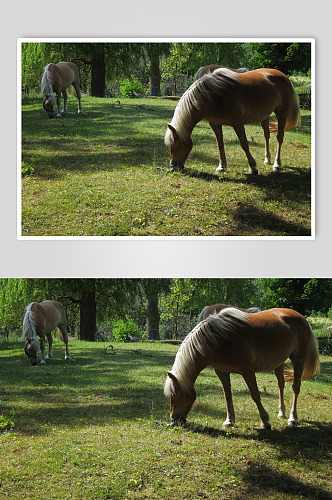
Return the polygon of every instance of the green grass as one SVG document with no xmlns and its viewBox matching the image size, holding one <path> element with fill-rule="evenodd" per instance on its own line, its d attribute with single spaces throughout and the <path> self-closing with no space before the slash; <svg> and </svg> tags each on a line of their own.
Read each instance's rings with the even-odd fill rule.
<svg viewBox="0 0 332 500">
<path fill-rule="evenodd" d="M 217 176 L 214 169 L 218 166 L 218 153 L 214 135 L 206 121 L 200 122 L 193 131 L 194 146 L 183 173 L 169 173 L 169 149 L 163 144 L 166 125 L 172 118 L 176 102 L 163 99 L 111 99 L 87 98 L 83 99 L 83 115 L 77 115 L 77 101 L 71 96 L 68 105 L 68 114 L 62 118 L 49 120 L 38 98 L 24 99 L 22 103 L 22 217 L 21 234 L 25 236 L 311 236 L 311 111 L 302 111 L 302 129 L 286 132 L 282 152 L 283 170 L 273 174 L 271 166 L 263 166 L 264 142 L 262 128 L 258 125 L 247 126 L 247 135 L 251 151 L 257 161 L 259 176 L 250 176 L 245 155 L 232 128 L 225 127 L 225 145 L 228 162 L 228 172 Z M 276 136 L 271 136 L 271 152 L 273 158 L 276 150 Z"/>
<path fill-rule="evenodd" d="M 288 429 L 286 421 L 277 420 L 278 395 L 276 379 L 272 373 L 258 374 L 258 381 L 263 403 L 270 415 L 272 431 L 258 431 L 259 416 L 242 378 L 232 375 L 233 393 L 238 425 L 226 432 L 221 429 L 225 415 L 225 405 L 220 382 L 209 367 L 196 380 L 198 399 L 185 428 L 169 428 L 169 403 L 162 393 L 166 372 L 172 365 L 178 347 L 172 345 L 138 343 L 134 344 L 114 343 L 114 354 L 110 354 L 106 343 L 70 342 L 71 359 L 65 362 L 63 345 L 59 340 L 54 342 L 54 359 L 45 366 L 31 367 L 24 353 L 22 341 L 0 342 L 0 415 L 10 423 L 0 434 L 1 459 L 0 478 L 0 498 L 26 499 L 45 498 L 52 500 L 191 499 L 285 500 L 302 499 L 332 499 L 331 472 L 332 428 L 331 423 L 331 393 L 332 357 L 322 357 L 322 375 L 303 382 L 298 404 L 299 426 Z M 291 387 L 287 383 L 286 404 L 290 409 Z"/>
</svg>

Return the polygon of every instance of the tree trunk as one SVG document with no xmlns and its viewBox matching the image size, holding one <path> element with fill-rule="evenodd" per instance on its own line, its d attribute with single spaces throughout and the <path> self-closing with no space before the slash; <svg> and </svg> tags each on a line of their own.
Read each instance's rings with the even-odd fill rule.
<svg viewBox="0 0 332 500">
<path fill-rule="evenodd" d="M 150 94 L 152 95 L 159 96 L 161 95 L 160 86 L 161 77 L 159 65 L 159 53 L 155 53 L 157 54 L 151 54 L 150 67 L 149 88 Z"/>
<path fill-rule="evenodd" d="M 104 44 L 98 44 L 103 46 L 99 50 L 94 53 L 91 64 L 91 95 L 97 97 L 105 97 L 105 62 L 104 49 Z"/>
<path fill-rule="evenodd" d="M 83 295 L 80 301 L 80 340 L 95 341 L 96 325 L 96 308 L 95 291 L 86 291 Z"/>
<path fill-rule="evenodd" d="M 149 291 L 148 302 L 147 306 L 148 312 L 146 332 L 149 339 L 152 331 L 154 340 L 159 340 L 160 336 L 159 329 L 159 324 L 160 318 L 158 306 L 158 291 Z"/>
</svg>

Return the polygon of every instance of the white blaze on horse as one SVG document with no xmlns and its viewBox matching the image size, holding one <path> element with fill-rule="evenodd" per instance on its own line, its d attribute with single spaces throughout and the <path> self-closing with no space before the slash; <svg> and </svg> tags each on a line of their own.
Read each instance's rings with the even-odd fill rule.
<svg viewBox="0 0 332 500">
<path fill-rule="evenodd" d="M 67 88 L 71 86 L 73 94 L 78 100 L 78 113 L 82 113 L 82 111 L 79 73 L 76 65 L 70 62 L 61 62 L 57 64 L 50 63 L 44 67 L 41 78 L 41 91 L 44 96 L 43 106 L 47 113 L 49 118 L 54 118 L 54 113 L 53 109 L 57 104 L 58 111 L 57 116 L 61 117 L 60 105 L 61 93 L 63 94 L 64 104 L 62 112 L 67 112 Z"/>
<path fill-rule="evenodd" d="M 57 328 L 58 336 L 65 344 L 65 359 L 68 359 L 70 356 L 68 348 L 67 323 L 65 310 L 61 303 L 51 300 L 47 300 L 40 303 L 30 303 L 25 309 L 22 321 L 22 336 L 26 341 L 24 349 L 26 354 L 29 358 L 32 365 L 37 365 L 37 352 L 41 349 L 41 363 L 45 364 L 47 359 L 52 359 L 52 331 Z M 45 336 L 48 340 L 48 353 L 45 359 Z M 40 346 L 37 338 L 40 337 Z"/>
<path fill-rule="evenodd" d="M 273 167 L 273 171 L 277 171 L 281 166 L 280 154 L 285 132 L 300 124 L 300 116 L 299 99 L 288 77 L 276 69 L 260 69 L 241 73 L 228 68 L 218 68 L 212 72 L 206 73 L 192 84 L 183 95 L 177 105 L 171 122 L 168 126 L 165 136 L 165 144 L 170 147 L 170 164 L 172 169 L 182 170 L 193 145 L 191 137 L 192 132 L 197 123 L 206 118 L 215 134 L 219 151 L 219 165 L 216 172 L 225 171 L 227 166 L 223 137 L 222 126 L 227 125 L 233 128 L 247 157 L 250 174 L 257 174 L 256 162 L 250 152 L 244 126 L 248 124 L 255 124 L 260 123 L 263 129 L 265 140 L 265 165 L 271 164 L 271 156 L 269 146 L 270 132 L 277 133 L 277 150 Z M 278 121 L 270 121 L 270 116 L 274 112 Z"/>
<path fill-rule="evenodd" d="M 177 353 L 172 369 L 168 372 L 164 388 L 165 395 L 170 397 L 170 418 L 173 423 L 185 423 L 189 412 L 196 398 L 195 382 L 200 372 L 210 364 L 222 383 L 227 407 L 227 417 L 222 426 L 226 427 L 236 424 L 231 390 L 230 373 L 242 374 L 259 412 L 261 420 L 261 428 L 270 430 L 269 415 L 262 405 L 255 374 L 273 370 L 277 378 L 279 389 L 279 411 L 278 418 L 285 418 L 284 390 L 285 382 L 293 382 L 293 401 L 288 422 L 290 426 L 297 422 L 297 401 L 302 380 L 307 379 L 320 371 L 320 365 L 317 339 L 305 318 L 300 314 L 290 309 L 272 309 L 250 314 L 235 308 L 227 308 L 216 314 L 209 316 L 195 327 L 183 341 Z M 294 369 L 284 369 L 284 363 L 289 357 Z"/>
</svg>

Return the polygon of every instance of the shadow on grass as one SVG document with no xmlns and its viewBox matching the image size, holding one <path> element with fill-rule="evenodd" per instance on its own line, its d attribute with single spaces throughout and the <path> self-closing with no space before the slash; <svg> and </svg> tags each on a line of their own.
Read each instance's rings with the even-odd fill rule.
<svg viewBox="0 0 332 500">
<path fill-rule="evenodd" d="M 309 484 L 286 473 L 258 462 L 252 462 L 242 475 L 242 479 L 245 491 L 238 492 L 232 497 L 236 500 L 244 500 L 258 498 L 263 498 L 262 493 L 272 499 L 271 495 L 279 495 L 272 498 L 283 498 L 284 494 L 286 499 L 291 497 L 298 498 L 304 498 L 320 500 L 332 500 L 332 494 L 320 487 Z"/>
</svg>

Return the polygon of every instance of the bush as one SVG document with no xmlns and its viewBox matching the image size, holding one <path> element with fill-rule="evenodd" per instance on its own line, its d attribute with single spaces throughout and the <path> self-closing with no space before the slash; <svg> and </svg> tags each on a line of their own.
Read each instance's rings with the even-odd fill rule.
<svg viewBox="0 0 332 500">
<path fill-rule="evenodd" d="M 120 85 L 120 91 L 123 97 L 132 97 L 134 96 L 134 92 L 139 93 L 145 93 L 142 85 L 138 79 L 134 77 L 133 77 L 129 79 L 124 79 Z"/>
<path fill-rule="evenodd" d="M 116 342 L 130 341 L 129 336 L 141 337 L 142 336 L 138 326 L 137 325 L 133 320 L 127 317 L 125 320 L 119 320 L 116 325 L 113 329 L 113 334 Z"/>
</svg>

